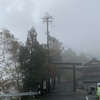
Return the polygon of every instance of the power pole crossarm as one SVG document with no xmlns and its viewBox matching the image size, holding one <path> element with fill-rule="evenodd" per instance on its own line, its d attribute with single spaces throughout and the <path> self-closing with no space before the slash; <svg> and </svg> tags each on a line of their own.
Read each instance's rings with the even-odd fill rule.
<svg viewBox="0 0 100 100">
<path fill-rule="evenodd" d="M 53 19 L 51 16 L 50 17 L 48 13 L 45 14 L 47 15 L 42 18 L 44 23 L 46 23 L 47 27 L 47 36 L 49 33 L 49 23 L 52 23 L 52 19 Z"/>
</svg>

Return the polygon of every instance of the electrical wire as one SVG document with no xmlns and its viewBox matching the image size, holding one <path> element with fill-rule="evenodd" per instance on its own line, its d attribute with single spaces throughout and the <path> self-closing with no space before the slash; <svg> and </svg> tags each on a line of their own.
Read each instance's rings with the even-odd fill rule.
<svg viewBox="0 0 100 100">
<path fill-rule="evenodd" d="M 77 36 L 79 38 L 85 39 L 94 43 L 98 44 L 100 43 L 90 38 L 83 36 L 82 36 L 78 34 L 74 34 L 70 32 L 71 33 L 67 32 L 66 33 L 69 35 L 70 35 L 70 34 L 74 36 L 75 38 Z M 54 26 L 50 25 L 51 27 L 55 28 L 55 29 L 63 32 L 64 34 L 66 32 L 64 30 L 63 30 L 59 27 Z"/>
<path fill-rule="evenodd" d="M 81 36 L 79 35 L 77 37 L 84 39 L 83 38 L 89 41 L 90 41 L 99 45 L 99 42 L 96 41 L 87 37 Z M 77 50 L 75 49 L 75 51 L 77 51 L 78 53 L 81 53 L 84 52 L 86 56 L 87 55 L 88 57 L 93 58 L 94 57 L 86 53 L 86 51 L 81 51 L 77 49 Z M 60 30 L 61 28 L 58 28 L 52 25 L 50 25 L 51 27 L 56 28 L 57 30 L 59 30 L 65 33 L 65 31 L 62 30 Z M 65 47 L 65 45 L 67 45 L 68 48 L 72 48 L 66 44 L 64 44 L 64 47 Z M 72 34 L 73 36 L 76 36 Z M 67 32 L 68 33 L 68 32 Z M 70 33 L 71 34 L 71 33 Z"/>
<path fill-rule="evenodd" d="M 29 1 L 26 1 L 26 6 L 24 5 L 24 7 L 28 9 L 33 12 L 33 9 L 35 13 L 37 16 L 42 17 L 38 10 L 32 7 L 32 4 Z M 79 37 L 83 39 L 83 37 L 84 37 L 84 39 L 94 42 L 94 43 L 99 43 L 92 39 L 86 37 L 78 35 L 78 37 Z M 19 20 L 19 22 L 21 22 L 24 23 L 27 26 L 27 24 L 25 22 L 22 22 L 22 20 L 21 20 L 22 18 L 17 15 L 17 18 L 19 18 L 18 20 Z M 63 31 L 60 28 L 58 28 L 52 25 L 50 25 L 51 27 L 56 28 L 57 30 Z M 23 4 L 23 2 L 17 0 L 18 4 Z M 72 34 L 73 36 L 76 36 L 71 33 L 70 34 Z M 11 15 L 10 15 L 11 16 Z M 13 17 L 13 16 L 12 16 Z M 21 19 L 20 18 L 21 18 Z M 20 20 L 19 19 L 20 19 Z M 17 21 L 18 22 L 18 21 Z M 65 32 L 65 31 L 64 31 Z"/>
<path fill-rule="evenodd" d="M 73 49 L 78 53 L 80 53 L 84 52 L 87 57 L 92 58 L 94 57 L 86 53 L 86 51 L 81 51 L 77 49 Z M 85 39 L 99 44 L 99 43 L 91 39 L 85 38 Z M 69 46 L 67 45 L 69 44 L 64 44 L 63 42 L 64 47 L 66 47 L 66 45 L 68 49 L 71 48 L 73 48 Z M 54 28 L 56 27 L 52 25 L 51 25 L 50 26 Z M 59 30 L 58 27 L 57 30 Z M 82 36 L 81 38 L 83 38 Z M 61 30 L 60 29 L 60 31 L 61 31 Z"/>
<path fill-rule="evenodd" d="M 5 14 L 3 15 L 7 15 L 7 17 L 12 18 L 14 19 L 10 21 L 16 22 L 12 24 L 14 24 L 18 23 L 22 24 L 26 26 L 30 24 L 29 23 L 25 23 L 21 18 L 13 14 L 10 15 L 8 12 L 2 9 L 0 9 L 1 12 L 0 13 Z M 15 20 L 15 18 L 16 18 L 16 19 Z"/>
<path fill-rule="evenodd" d="M 1 13 L 5 15 L 7 15 L 7 17 L 14 19 L 10 21 L 13 21 L 13 24 L 19 23 L 17 24 L 23 24 L 25 28 L 26 27 L 29 25 L 32 26 L 29 22 L 24 21 L 23 18 L 17 15 L 13 14 L 10 15 L 6 10 L 0 9 L 1 10 L 0 14 Z M 43 29 L 42 28 L 38 26 L 39 29 Z M 14 28 L 14 25 L 13 26 Z"/>
<path fill-rule="evenodd" d="M 31 13 L 36 13 L 34 14 L 41 18 L 43 17 L 36 8 L 32 7 L 32 3 L 31 5 L 28 1 L 24 1 L 26 2 L 26 5 L 22 2 L 21 1 L 17 1 L 18 4 L 24 4 L 24 8 L 26 8 L 26 10 L 33 12 Z"/>
</svg>

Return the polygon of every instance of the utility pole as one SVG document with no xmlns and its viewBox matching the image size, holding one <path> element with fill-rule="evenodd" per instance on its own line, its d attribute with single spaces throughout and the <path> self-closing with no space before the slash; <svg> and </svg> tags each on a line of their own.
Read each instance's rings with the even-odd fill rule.
<svg viewBox="0 0 100 100">
<path fill-rule="evenodd" d="M 52 23 L 52 19 L 54 19 L 50 16 L 49 15 L 47 12 L 45 17 L 44 15 L 44 18 L 41 19 L 43 19 L 43 23 L 46 23 L 47 30 L 46 35 L 47 33 L 47 44 L 48 56 L 48 63 L 49 61 L 49 33 L 50 35 L 49 30 L 49 23 Z"/>
<path fill-rule="evenodd" d="M 48 13 L 45 14 L 47 15 L 42 18 L 43 19 L 43 23 L 46 23 L 47 33 L 46 31 L 47 37 L 47 59 L 48 71 L 48 93 L 50 93 L 50 79 L 49 75 L 50 77 L 49 68 L 49 64 L 50 60 L 49 62 L 50 57 L 49 59 L 49 52 L 50 54 L 49 49 L 49 33 L 50 35 L 49 30 L 49 23 L 52 23 L 52 19 L 53 19 L 51 16 L 50 17 Z"/>
</svg>

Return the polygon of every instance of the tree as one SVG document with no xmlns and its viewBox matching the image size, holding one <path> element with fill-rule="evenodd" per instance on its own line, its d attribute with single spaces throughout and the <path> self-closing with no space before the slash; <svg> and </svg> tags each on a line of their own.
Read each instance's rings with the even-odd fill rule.
<svg viewBox="0 0 100 100">
<path fill-rule="evenodd" d="M 83 53 L 80 53 L 79 57 L 78 55 L 78 61 L 82 63 L 83 64 L 88 63 L 86 62 L 90 61 L 90 58 Z"/>
<path fill-rule="evenodd" d="M 87 57 L 84 53 L 80 53 L 78 56 L 70 47 L 69 49 L 65 50 L 63 54 L 63 60 L 66 62 L 78 62 L 83 64 L 89 61 L 88 55 Z"/>
<path fill-rule="evenodd" d="M 13 80 L 17 81 L 16 82 L 16 88 L 19 92 L 20 90 L 20 81 L 21 81 L 20 77 L 19 66 L 18 59 L 19 53 L 19 49 L 21 45 L 22 44 L 15 40 L 13 41 L 11 41 L 10 46 L 10 48 L 8 48 L 8 51 L 11 56 L 9 56 L 9 61 L 11 61 L 11 63 L 7 63 L 5 64 L 9 66 L 9 70 L 11 71 L 9 71 L 12 75 L 13 76 Z"/>
<path fill-rule="evenodd" d="M 66 62 L 77 62 L 78 57 L 76 53 L 73 51 L 72 50 L 70 47 L 69 49 L 65 50 L 63 56 L 63 60 Z"/>
<path fill-rule="evenodd" d="M 37 40 L 37 35 L 36 31 L 34 27 L 32 27 L 28 32 L 26 43 L 26 44 L 20 47 L 19 58 L 19 60 L 18 60 L 20 64 L 20 69 L 22 76 L 23 89 L 21 89 L 25 92 L 26 91 L 31 91 L 29 90 L 33 91 L 38 89 L 38 85 L 41 84 L 42 80 L 44 74 L 42 74 L 46 71 L 43 71 L 46 61 L 46 56 L 45 49 L 42 45 L 41 46 Z"/>
<path fill-rule="evenodd" d="M 1 37 L 2 41 L 0 41 L 1 45 L 2 43 L 1 48 L 5 48 L 3 50 L 3 60 L 2 71 L 3 69 L 2 75 L 3 77 L 2 78 L 4 81 L 6 80 L 10 85 L 11 83 L 11 88 L 12 87 L 15 87 L 15 90 L 19 90 L 18 85 L 19 78 L 17 77 L 19 77 L 18 68 L 18 61 L 17 63 L 19 48 L 20 44 L 14 36 L 13 33 L 12 35 L 8 29 L 3 29 L 2 33 L 1 31 L 2 36 Z M 4 80 L 3 78 L 6 77 L 6 79 Z M 9 87 L 8 91 L 11 92 L 9 91 L 10 87 Z M 11 81 L 13 84 L 12 86 Z M 6 85 L 5 86 L 6 88 Z"/>
<path fill-rule="evenodd" d="M 50 38 L 50 44 L 49 42 L 50 50 L 50 54 L 51 62 L 60 62 L 58 61 L 62 62 L 62 49 L 63 51 L 62 43 L 60 42 L 54 37 L 49 36 Z"/>
<path fill-rule="evenodd" d="M 50 62 L 59 63 L 59 62 L 63 62 L 62 56 L 63 52 L 63 48 L 64 50 L 63 45 L 58 39 L 54 38 L 56 37 L 51 37 L 49 34 L 49 43 L 50 53 L 49 51 L 50 55 Z M 59 79 L 62 74 L 62 70 L 57 70 L 56 67 L 60 66 L 58 65 L 54 66 L 56 65 L 51 65 L 49 66 L 50 68 L 49 67 L 51 75 L 53 82 L 52 80 L 53 84 L 53 90 L 55 90 L 56 79 L 57 77 L 59 81 Z"/>
</svg>

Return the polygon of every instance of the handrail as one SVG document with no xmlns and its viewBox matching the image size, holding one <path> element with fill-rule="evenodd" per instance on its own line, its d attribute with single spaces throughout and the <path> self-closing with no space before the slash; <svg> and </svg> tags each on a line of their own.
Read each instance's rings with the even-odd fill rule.
<svg viewBox="0 0 100 100">
<path fill-rule="evenodd" d="M 0 97 L 13 97 L 16 96 L 14 97 L 19 96 L 17 97 L 22 96 L 34 95 L 32 96 L 40 94 L 39 90 L 38 92 L 28 92 L 18 93 L 14 93 L 4 94 L 0 94 Z"/>
</svg>

